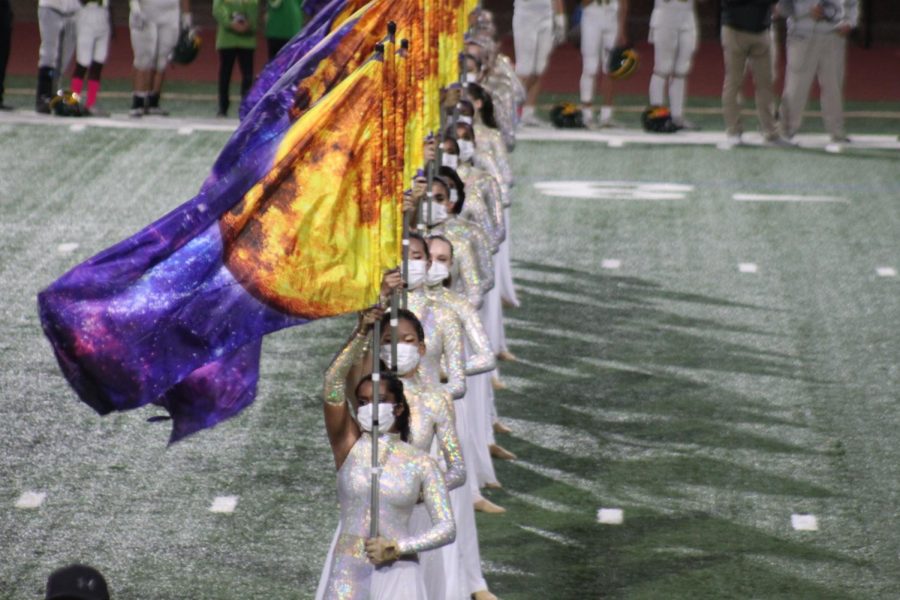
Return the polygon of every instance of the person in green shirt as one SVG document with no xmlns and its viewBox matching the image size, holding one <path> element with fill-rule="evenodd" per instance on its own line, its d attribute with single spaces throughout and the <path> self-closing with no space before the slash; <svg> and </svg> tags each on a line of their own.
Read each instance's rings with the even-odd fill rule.
<svg viewBox="0 0 900 600">
<path fill-rule="evenodd" d="M 253 57 L 256 44 L 256 33 L 258 28 L 259 6 L 258 0 L 213 0 L 213 15 L 218 25 L 216 40 L 216 46 L 219 56 L 218 97 L 218 117 L 226 117 L 230 103 L 229 92 L 231 76 L 236 59 L 241 72 L 241 96 L 244 97 L 250 89 L 253 82 Z"/>
<path fill-rule="evenodd" d="M 267 0 L 267 6 L 265 36 L 267 41 L 268 51 L 268 60 L 271 61 L 281 48 L 303 27 L 305 20 L 305 14 L 302 9 L 304 0 Z"/>
</svg>

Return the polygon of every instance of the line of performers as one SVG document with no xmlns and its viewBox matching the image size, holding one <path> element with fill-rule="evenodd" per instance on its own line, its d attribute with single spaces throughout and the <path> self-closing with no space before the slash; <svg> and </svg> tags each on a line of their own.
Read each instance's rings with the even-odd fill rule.
<svg viewBox="0 0 900 600">
<path fill-rule="evenodd" d="M 492 14 L 478 9 L 470 18 L 464 65 L 464 84 L 444 91 L 441 101 L 448 125 L 439 138 L 425 141 L 425 158 L 432 172 L 417 179 L 404 200 L 404 221 L 407 227 L 405 280 L 399 269 L 384 275 L 379 305 L 361 313 L 355 329 L 326 372 L 324 387 L 325 425 L 335 461 L 340 518 L 318 585 L 316 598 L 416 600 L 494 599 L 482 572 L 475 510 L 494 514 L 506 511 L 481 495 L 484 488 L 500 488 L 491 458 L 512 459 L 516 456 L 497 445 L 493 434 L 508 431 L 498 420 L 493 391 L 503 386 L 496 370 L 497 360 L 516 360 L 507 348 L 503 323 L 503 306 L 518 306 L 510 266 L 510 193 L 513 183 L 508 154 L 514 148 L 516 115 L 525 94 L 509 58 L 498 53 Z M 372 471 L 378 470 L 377 535 L 371 531 Z M 378 422 L 377 462 L 373 462 L 373 420 Z"/>
</svg>

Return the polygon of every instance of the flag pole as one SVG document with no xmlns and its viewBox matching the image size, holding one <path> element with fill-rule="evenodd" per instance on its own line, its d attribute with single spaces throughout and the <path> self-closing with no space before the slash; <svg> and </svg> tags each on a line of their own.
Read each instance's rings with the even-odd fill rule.
<svg viewBox="0 0 900 600">
<path fill-rule="evenodd" d="M 410 214 L 403 210 L 402 217 L 402 257 L 401 268 L 402 278 L 404 282 L 408 280 L 409 240 Z M 401 294 L 401 306 L 404 310 L 408 308 L 408 291 L 404 285 Z M 401 49 L 407 53 L 409 49 L 409 42 L 406 38 L 401 41 Z M 406 122 L 401 125 L 406 128 Z M 392 313 L 392 320 L 396 317 Z"/>
<path fill-rule="evenodd" d="M 371 476 L 370 530 L 370 538 L 378 537 L 379 529 L 379 501 L 380 469 L 378 458 L 379 421 L 380 389 L 380 374 L 379 353 L 381 333 L 381 320 L 376 320 L 373 327 L 372 358 L 372 421 Z"/>
<path fill-rule="evenodd" d="M 392 290 L 390 303 L 390 326 L 391 330 L 390 345 L 390 351 L 391 361 L 389 366 L 391 372 L 395 375 L 397 374 L 398 352 L 397 348 L 398 338 L 398 294 L 396 289 Z M 388 52 L 393 52 L 395 41 L 397 26 L 394 21 L 390 21 L 387 26 L 388 34 Z M 388 173 L 392 175 L 391 180 L 395 182 L 394 175 L 395 165 L 390 161 L 391 156 L 388 152 L 388 162 L 385 167 Z M 407 255 L 406 248 L 406 244 L 403 247 L 403 256 Z M 408 266 L 404 264 L 405 274 L 408 274 Z M 393 104 L 392 111 L 396 109 L 396 103 Z M 393 64 L 386 61 L 385 65 Z M 392 55 L 391 60 L 396 60 Z M 389 91 L 394 94 L 394 89 Z M 394 142 L 395 138 L 390 141 Z M 393 186 L 391 188 L 393 192 Z"/>
<path fill-rule="evenodd" d="M 378 537 L 379 529 L 379 499 L 380 477 L 380 466 L 378 461 L 379 437 L 380 373 L 380 358 L 381 322 L 379 318 L 373 325 L 371 350 L 372 354 L 372 371 L 371 375 L 372 387 L 372 399 L 371 463 L 370 535 L 370 539 Z M 375 52 L 384 62 L 384 68 L 388 68 L 385 58 L 385 47 L 383 42 L 375 45 Z"/>
</svg>

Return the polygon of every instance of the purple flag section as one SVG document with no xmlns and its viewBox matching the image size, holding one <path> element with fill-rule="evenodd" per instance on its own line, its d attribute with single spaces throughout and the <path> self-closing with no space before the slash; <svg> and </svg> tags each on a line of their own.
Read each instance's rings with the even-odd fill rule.
<svg viewBox="0 0 900 600">
<path fill-rule="evenodd" d="M 330 33 L 335 18 L 340 15 L 352 0 L 316 0 L 316 13 L 309 12 L 312 18 L 278 53 L 264 68 L 241 103 L 238 117 L 243 121 L 255 106 L 298 61 L 306 57 L 309 52 Z"/>
<path fill-rule="evenodd" d="M 258 377 L 261 339 L 264 334 L 309 320 L 302 315 L 288 315 L 253 298 L 225 266 L 218 219 L 241 200 L 246 192 L 272 169 L 276 149 L 292 123 L 288 115 L 298 83 L 313 73 L 354 24 L 354 20 L 320 40 L 286 69 L 255 106 L 227 143 L 197 195 L 141 231 L 73 268 L 37 296 L 42 325 L 64 374 L 81 399 L 101 414 L 134 409 L 152 403 L 166 408 L 173 419 L 172 442 L 233 416 L 253 401 Z"/>
</svg>

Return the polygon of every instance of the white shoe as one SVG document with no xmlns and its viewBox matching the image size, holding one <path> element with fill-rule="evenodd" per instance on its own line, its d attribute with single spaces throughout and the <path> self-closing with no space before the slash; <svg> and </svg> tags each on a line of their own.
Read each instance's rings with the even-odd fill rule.
<svg viewBox="0 0 900 600">
<path fill-rule="evenodd" d="M 775 136 L 767 137 L 765 140 L 766 145 L 770 146 L 786 148 L 792 148 L 797 146 L 798 144 L 790 139 L 779 135 L 773 135 Z"/>
<path fill-rule="evenodd" d="M 743 142 L 741 134 L 737 134 L 735 135 L 726 135 L 726 139 L 724 143 L 720 147 L 727 149 L 743 145 Z"/>
<path fill-rule="evenodd" d="M 528 116 L 523 116 L 520 122 L 523 127 L 549 127 L 549 124 L 540 119 L 536 115 L 532 114 Z"/>
<path fill-rule="evenodd" d="M 688 131 L 699 131 L 700 127 L 694 123 L 686 119 L 683 118 L 679 119 L 673 119 L 673 121 L 677 127 L 681 130 Z"/>
<path fill-rule="evenodd" d="M 600 127 L 606 129 L 624 129 L 626 125 L 611 118 L 598 123 Z"/>
</svg>

